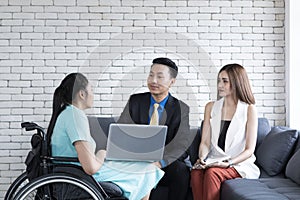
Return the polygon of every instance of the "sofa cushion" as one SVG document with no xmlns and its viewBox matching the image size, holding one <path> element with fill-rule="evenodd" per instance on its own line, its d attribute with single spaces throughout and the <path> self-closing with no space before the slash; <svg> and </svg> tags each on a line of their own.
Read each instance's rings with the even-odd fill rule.
<svg viewBox="0 0 300 200">
<path fill-rule="evenodd" d="M 244 200 L 270 199 L 279 200 L 277 199 L 284 200 L 299 200 L 300 194 L 299 186 L 291 180 L 286 178 L 272 178 L 250 179 L 243 179 L 240 178 L 236 179 L 227 180 L 222 183 L 221 192 L 221 200 L 237 200 L 235 199 Z"/>
<path fill-rule="evenodd" d="M 298 135 L 297 130 L 288 129 L 285 127 L 276 126 L 271 129 L 269 134 L 265 137 L 261 144 L 258 148 L 256 153 L 257 159 L 257 164 L 263 168 L 269 176 L 274 176 L 278 174 L 282 171 L 288 160 L 293 149 L 293 147 L 297 139 Z"/>
<path fill-rule="evenodd" d="M 300 169 L 299 171 L 300 163 L 300 148 L 291 158 L 288 162 L 285 173 L 288 178 L 289 178 L 300 185 Z"/>
<path fill-rule="evenodd" d="M 258 148 L 267 134 L 270 132 L 271 128 L 271 127 L 267 118 L 258 118 L 258 122 L 257 139 L 256 148 Z"/>
<path fill-rule="evenodd" d="M 294 151 L 293 154 L 297 152 L 300 148 L 300 135 L 299 137 L 300 133 L 298 129 L 298 140 L 296 144 L 295 145 Z"/>
<path fill-rule="evenodd" d="M 194 164 L 198 158 L 198 152 L 199 146 L 201 139 L 201 127 L 197 128 L 191 128 L 191 134 L 195 135 L 195 137 L 193 141 L 188 150 L 190 156 L 190 160 L 192 164 Z"/>
</svg>

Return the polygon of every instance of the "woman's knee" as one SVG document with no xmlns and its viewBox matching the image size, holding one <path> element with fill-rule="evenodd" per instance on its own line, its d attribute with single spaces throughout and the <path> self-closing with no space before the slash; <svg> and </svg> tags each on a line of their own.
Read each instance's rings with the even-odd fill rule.
<svg viewBox="0 0 300 200">
<path fill-rule="evenodd" d="M 222 180 L 222 177 L 220 173 L 220 170 L 222 170 L 221 168 L 213 167 L 211 168 L 206 169 L 205 174 L 205 179 L 208 180 L 210 179 L 211 180 L 217 181 L 218 182 Z"/>
<path fill-rule="evenodd" d="M 191 179 L 196 178 L 200 178 L 202 176 L 203 172 L 203 170 L 198 169 L 194 169 L 192 170 L 191 171 Z"/>
<path fill-rule="evenodd" d="M 195 169 L 194 168 L 191 172 L 191 176 L 190 179 L 191 185 L 198 184 L 203 178 L 203 170 Z"/>
</svg>

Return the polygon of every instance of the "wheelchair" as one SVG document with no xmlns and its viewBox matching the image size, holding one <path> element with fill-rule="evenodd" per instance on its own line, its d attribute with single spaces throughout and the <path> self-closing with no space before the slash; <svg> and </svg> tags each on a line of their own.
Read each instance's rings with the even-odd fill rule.
<svg viewBox="0 0 300 200">
<path fill-rule="evenodd" d="M 44 129 L 35 123 L 29 122 L 21 123 L 22 128 L 25 128 L 26 131 L 31 131 L 36 130 L 36 133 L 32 137 L 31 145 L 35 145 L 32 143 L 34 136 L 38 138 L 41 145 L 38 153 L 40 158 L 39 169 L 33 169 L 36 170 L 40 170 L 37 177 L 30 178 L 28 171 L 24 172 L 18 177 L 15 180 L 10 186 L 5 195 L 4 200 L 15 200 L 32 199 L 37 200 L 41 199 L 46 200 L 75 200 L 83 199 L 106 200 L 127 200 L 127 198 L 123 197 L 121 189 L 118 186 L 111 182 L 97 182 L 94 178 L 83 171 L 82 167 L 72 163 L 78 162 L 78 158 L 60 157 L 52 157 L 47 144 L 47 138 Z"/>
</svg>

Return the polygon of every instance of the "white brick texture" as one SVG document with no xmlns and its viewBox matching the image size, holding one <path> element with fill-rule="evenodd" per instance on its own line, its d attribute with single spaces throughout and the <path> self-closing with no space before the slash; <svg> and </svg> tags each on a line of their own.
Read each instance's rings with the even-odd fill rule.
<svg viewBox="0 0 300 200">
<path fill-rule="evenodd" d="M 1 0 L 0 5 L 0 146 L 0 200 L 4 197 L 5 191 L 13 179 L 24 170 L 24 159 L 30 146 L 29 139 L 31 134 L 20 130 L 20 123 L 24 121 L 34 121 L 47 127 L 51 112 L 52 93 L 66 74 L 72 72 L 82 72 L 90 79 L 95 88 L 95 107 L 87 112 L 88 114 L 100 116 L 112 116 L 119 115 L 130 94 L 146 90 L 146 79 L 153 57 L 166 56 L 174 60 L 180 66 L 178 79 L 172 90 L 173 94 L 190 105 L 190 126 L 198 126 L 203 118 L 204 107 L 207 102 L 216 98 L 216 75 L 222 65 L 235 62 L 244 65 L 249 74 L 257 102 L 259 117 L 267 117 L 273 125 L 285 125 L 285 98 L 286 94 L 285 85 L 284 44 L 284 0 L 270 0 L 266 1 L 256 0 L 203 0 L 199 1 L 183 0 L 178 1 L 164 0 L 64 0 Z"/>
</svg>

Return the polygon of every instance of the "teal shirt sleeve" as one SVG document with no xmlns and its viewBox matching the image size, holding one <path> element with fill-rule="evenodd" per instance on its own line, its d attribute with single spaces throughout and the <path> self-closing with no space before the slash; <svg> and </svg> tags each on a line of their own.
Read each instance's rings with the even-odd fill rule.
<svg viewBox="0 0 300 200">
<path fill-rule="evenodd" d="M 56 122 L 51 139 L 51 143 L 52 155 L 55 156 L 78 157 L 74 144 L 77 141 L 87 141 L 91 144 L 93 149 L 96 147 L 95 143 L 90 135 L 90 132 L 88 120 L 84 112 L 72 106 L 68 106 L 59 116 Z"/>
<path fill-rule="evenodd" d="M 83 111 L 80 110 L 75 108 L 72 108 L 68 114 L 67 119 L 65 119 L 65 125 L 66 131 L 72 143 L 72 144 L 77 141 L 83 140 L 84 141 L 88 141 L 89 129 L 89 125 L 88 120 L 86 116 Z"/>
</svg>

